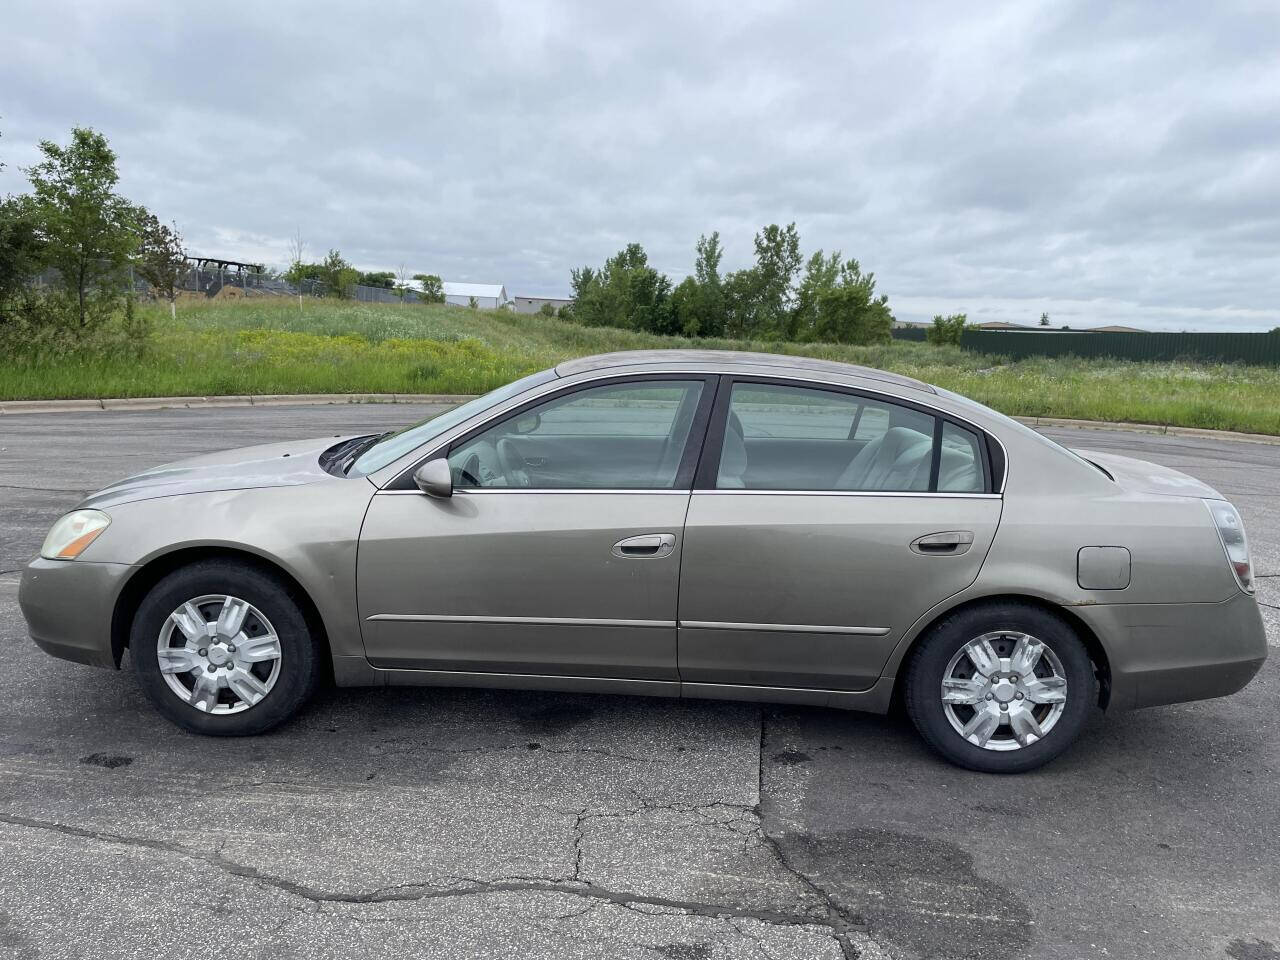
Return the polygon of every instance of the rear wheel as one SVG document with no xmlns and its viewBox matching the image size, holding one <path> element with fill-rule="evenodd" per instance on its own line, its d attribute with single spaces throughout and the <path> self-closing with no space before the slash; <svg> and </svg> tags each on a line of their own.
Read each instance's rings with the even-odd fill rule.
<svg viewBox="0 0 1280 960">
<path fill-rule="evenodd" d="M 320 676 L 320 653 L 297 600 L 286 585 L 265 570 L 232 561 L 214 559 L 182 568 L 163 578 L 146 596 L 135 615 L 129 645 L 141 685 L 161 713 L 187 730 L 208 735 L 247 735 L 267 731 L 295 713 L 313 693 Z"/>
<path fill-rule="evenodd" d="M 1013 773 L 1034 769 L 1059 755 L 1076 739 L 1097 699 L 1097 684 L 1087 649 L 1068 623 L 1050 612 L 1028 604 L 1000 603 L 971 607 L 949 617 L 934 627 L 913 653 L 906 677 L 905 699 L 909 716 L 926 742 L 946 759 L 963 767 L 984 772 Z"/>
</svg>

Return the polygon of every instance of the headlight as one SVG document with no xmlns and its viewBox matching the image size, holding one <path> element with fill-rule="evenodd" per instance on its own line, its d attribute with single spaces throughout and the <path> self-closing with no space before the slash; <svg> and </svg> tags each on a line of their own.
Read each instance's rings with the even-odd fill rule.
<svg viewBox="0 0 1280 960">
<path fill-rule="evenodd" d="M 1203 500 L 1211 514 L 1228 560 L 1242 588 L 1249 593 L 1254 593 L 1253 574 L 1247 539 L 1242 522 L 1236 509 L 1225 500 Z"/>
<path fill-rule="evenodd" d="M 75 511 L 61 518 L 55 523 L 45 539 L 40 552 L 43 559 L 56 560 L 69 560 L 77 557 L 108 527 L 111 521 L 108 515 L 98 510 L 87 509 Z"/>
</svg>

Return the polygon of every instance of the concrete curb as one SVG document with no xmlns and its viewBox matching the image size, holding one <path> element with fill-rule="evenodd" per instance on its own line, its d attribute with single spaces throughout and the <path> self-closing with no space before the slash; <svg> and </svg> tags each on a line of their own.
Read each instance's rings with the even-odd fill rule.
<svg viewBox="0 0 1280 960">
<path fill-rule="evenodd" d="M 299 394 L 295 395 L 271 395 L 194 397 L 125 398 L 0 401 L 0 415 L 63 413 L 78 413 L 94 411 L 151 411 L 165 409 L 205 409 L 229 407 L 289 405 L 293 406 L 386 403 L 458 403 L 473 399 L 471 395 L 405 394 Z"/>
<path fill-rule="evenodd" d="M 166 409 L 206 409 L 251 406 L 296 406 L 313 405 L 430 403 L 455 404 L 473 399 L 473 395 L 359 393 L 194 397 L 38 400 L 0 402 L 0 416 L 60 413 L 150 411 Z M 1280 437 L 1218 430 L 1125 422 L 1106 422 L 1047 417 L 1016 417 L 1020 422 L 1033 427 L 1054 427 L 1087 430 L 1116 431 L 1280 445 Z"/>
<path fill-rule="evenodd" d="M 1273 445 L 1280 445 L 1280 436 L 1207 429 L 1126 422 L 1108 422 L 1046 417 L 1014 417 L 1019 421 L 1029 426 L 1055 427 L 1088 430 L 1127 432 L 1235 441 Z"/>
</svg>

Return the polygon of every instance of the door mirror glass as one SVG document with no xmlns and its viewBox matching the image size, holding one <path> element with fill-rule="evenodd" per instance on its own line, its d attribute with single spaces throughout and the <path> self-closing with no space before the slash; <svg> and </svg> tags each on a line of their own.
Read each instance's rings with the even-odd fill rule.
<svg viewBox="0 0 1280 960">
<path fill-rule="evenodd" d="M 452 496 L 453 490 L 452 474 L 447 460 L 440 458 L 429 461 L 418 468 L 414 473 L 413 478 L 415 483 L 421 492 L 434 498 L 448 498 Z"/>
</svg>

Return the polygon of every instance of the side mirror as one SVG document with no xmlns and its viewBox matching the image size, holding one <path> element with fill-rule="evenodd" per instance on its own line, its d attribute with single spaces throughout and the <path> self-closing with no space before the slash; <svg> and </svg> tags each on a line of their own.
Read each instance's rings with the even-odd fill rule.
<svg viewBox="0 0 1280 960">
<path fill-rule="evenodd" d="M 429 461 L 418 468 L 414 473 L 413 478 L 415 483 L 421 492 L 433 498 L 450 498 L 453 493 L 452 472 L 447 460 L 443 458 L 437 458 Z"/>
</svg>

